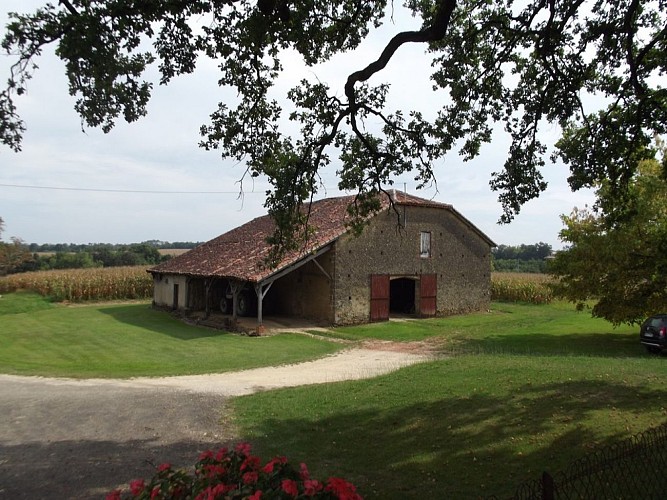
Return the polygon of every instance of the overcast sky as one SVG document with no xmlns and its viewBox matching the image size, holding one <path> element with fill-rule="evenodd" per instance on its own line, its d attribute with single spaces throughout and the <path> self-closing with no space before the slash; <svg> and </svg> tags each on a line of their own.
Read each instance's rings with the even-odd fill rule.
<svg viewBox="0 0 667 500">
<path fill-rule="evenodd" d="M 198 148 L 199 129 L 220 101 L 233 102 L 235 92 L 218 88 L 215 62 L 201 62 L 195 74 L 175 79 L 168 87 L 155 86 L 147 117 L 133 124 L 118 123 L 109 135 L 94 129 L 82 130 L 80 119 L 73 110 L 74 98 L 69 95 L 62 62 L 53 55 L 51 47 L 38 62 L 40 67 L 28 88 L 28 94 L 17 100 L 18 109 L 28 128 L 19 154 L 0 146 L 0 215 L 5 221 L 3 240 L 15 235 L 30 243 L 129 243 L 155 239 L 169 241 L 206 241 L 264 213 L 265 180 L 243 183 L 244 197 L 239 199 L 239 181 L 245 169 L 243 165 Z M 411 176 L 396 179 L 395 187 L 416 195 L 451 204 L 498 244 L 514 245 L 544 242 L 561 249 L 558 233 L 562 227 L 559 216 L 593 201 L 592 192 L 571 193 L 566 183 L 567 167 L 548 163 L 543 172 L 550 188 L 540 198 L 529 203 L 509 226 L 496 224 L 503 210 L 489 187 L 491 172 L 501 169 L 507 151 L 508 139 L 499 133 L 476 160 L 465 163 L 455 153 L 434 165 L 439 189 L 417 191 Z M 373 83 L 391 82 L 390 106 L 396 108 L 432 111 L 442 104 L 442 95 L 431 93 L 428 78 L 430 64 L 421 47 L 405 47 Z M 305 77 L 329 83 L 341 95 L 345 76 L 375 59 L 397 25 L 379 32 L 353 55 L 342 55 L 323 67 L 305 70 L 296 56 L 290 54 L 285 60 L 285 73 L 276 86 L 276 97 Z M 0 23 L 4 29 L 9 11 L 29 12 L 46 2 L 37 0 L 1 0 Z M 337 188 L 335 163 L 322 174 L 326 189 L 318 197 L 342 195 Z M 0 81 L 4 84 L 13 58 L 0 55 Z M 411 17 L 395 12 L 394 21 L 400 28 L 415 26 Z M 554 127 L 542 137 L 555 141 L 559 131 Z"/>
</svg>

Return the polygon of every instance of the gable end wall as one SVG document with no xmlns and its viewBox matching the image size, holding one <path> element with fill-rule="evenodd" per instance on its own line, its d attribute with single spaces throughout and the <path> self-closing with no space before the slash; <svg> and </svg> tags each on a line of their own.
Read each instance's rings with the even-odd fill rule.
<svg viewBox="0 0 667 500">
<path fill-rule="evenodd" d="M 436 207 L 399 207 L 401 222 L 406 221 L 405 227 L 399 230 L 397 215 L 392 209 L 373 218 L 360 236 L 344 235 L 336 242 L 335 257 L 335 289 L 334 294 L 335 324 L 351 324 L 369 322 L 370 300 L 370 275 L 375 274 L 387 274 L 393 277 L 407 277 L 418 280 L 421 274 L 437 274 L 437 294 L 436 315 L 445 315 L 487 309 L 490 301 L 491 268 L 489 243 L 450 211 Z M 431 233 L 431 258 L 420 258 L 420 235 L 423 231 Z"/>
</svg>

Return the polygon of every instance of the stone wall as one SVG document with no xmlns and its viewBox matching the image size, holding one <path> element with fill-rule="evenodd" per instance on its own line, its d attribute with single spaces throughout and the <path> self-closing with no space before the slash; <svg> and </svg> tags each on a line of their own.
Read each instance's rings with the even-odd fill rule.
<svg viewBox="0 0 667 500">
<path fill-rule="evenodd" d="M 334 319 L 335 324 L 349 324 L 367 322 L 370 316 L 370 274 L 387 274 L 394 278 L 407 277 L 418 280 L 421 274 L 437 274 L 437 316 L 477 310 L 487 308 L 490 300 L 490 247 L 487 241 L 452 212 L 446 209 L 427 207 L 400 206 L 397 213 L 391 209 L 374 217 L 360 236 L 345 235 L 336 242 L 335 279 L 334 300 L 336 313 Z M 430 233 L 431 250 L 430 257 L 420 257 L 420 240 L 422 231 Z"/>
</svg>

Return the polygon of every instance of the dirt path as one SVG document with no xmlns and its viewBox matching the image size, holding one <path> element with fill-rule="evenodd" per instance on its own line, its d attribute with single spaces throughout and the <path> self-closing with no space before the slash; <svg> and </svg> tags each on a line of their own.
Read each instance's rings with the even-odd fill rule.
<svg viewBox="0 0 667 500">
<path fill-rule="evenodd" d="M 34 499 L 103 498 L 105 493 L 138 477 L 149 477 L 153 471 L 153 466 L 166 461 L 180 467 L 191 465 L 202 450 L 218 447 L 236 438 L 234 430 L 225 424 L 227 397 L 277 388 L 373 377 L 430 358 L 427 354 L 378 349 L 352 349 L 315 361 L 284 366 L 213 375 L 115 380 L 90 379 L 80 380 L 0 375 L 0 499 Z"/>
</svg>

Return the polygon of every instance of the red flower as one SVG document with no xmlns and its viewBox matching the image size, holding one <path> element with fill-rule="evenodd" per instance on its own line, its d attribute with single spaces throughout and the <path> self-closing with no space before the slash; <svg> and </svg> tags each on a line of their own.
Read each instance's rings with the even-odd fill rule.
<svg viewBox="0 0 667 500">
<path fill-rule="evenodd" d="M 281 484 L 281 487 L 284 492 L 293 497 L 296 497 L 298 494 L 298 486 L 296 482 L 296 481 L 289 479 L 284 479 Z"/>
<path fill-rule="evenodd" d="M 266 464 L 262 470 L 266 473 L 272 473 L 276 464 L 284 464 L 288 463 L 286 457 L 282 456 L 283 457 L 276 457 Z"/>
<path fill-rule="evenodd" d="M 214 499 L 218 497 L 218 495 L 224 495 L 230 489 L 223 483 L 217 485 L 213 488 L 211 493 L 212 495 L 210 498 Z"/>
<path fill-rule="evenodd" d="M 162 499 L 192 498 L 193 491 L 199 491 L 195 500 L 222 500 L 226 495 L 241 496 L 255 492 L 246 498 L 250 500 L 261 500 L 263 493 L 260 489 L 266 484 L 269 489 L 269 496 L 279 496 L 283 498 L 316 498 L 322 496 L 344 500 L 362 500 L 354 485 L 341 478 L 331 477 L 325 483 L 312 479 L 305 463 L 300 463 L 298 469 L 289 465 L 286 457 L 282 456 L 273 458 L 262 467 L 259 457 L 250 455 L 251 446 L 247 443 L 240 443 L 230 453 L 225 447 L 216 452 L 206 451 L 201 454 L 193 475 L 183 472 L 175 471 L 170 463 L 163 463 L 158 466 L 149 486 L 144 479 L 133 480 L 129 486 L 131 494 L 127 498 Z M 121 490 L 114 490 L 107 495 L 106 500 L 122 500 Z M 280 489 L 275 488 L 279 483 Z"/>
<path fill-rule="evenodd" d="M 314 496 L 315 494 L 323 489 L 323 484 L 316 480 L 304 479 L 304 493 L 309 496 Z"/>
<path fill-rule="evenodd" d="M 252 456 L 248 456 L 243 462 L 240 467 L 240 471 L 243 471 L 247 469 L 254 470 L 258 470 L 260 465 L 260 461 L 259 457 Z"/>
<path fill-rule="evenodd" d="M 275 462 L 272 460 L 265 465 L 262 470 L 266 473 L 272 473 L 275 465 Z"/>
<path fill-rule="evenodd" d="M 132 481 L 130 484 L 130 490 L 132 494 L 132 495 L 136 496 L 140 495 L 143 491 L 145 487 L 145 484 L 143 479 L 139 479 Z"/>
<path fill-rule="evenodd" d="M 206 477 L 210 479 L 220 476 L 222 476 L 227 472 L 225 468 L 221 465 L 205 465 L 202 470 L 206 473 Z"/>
<path fill-rule="evenodd" d="M 248 485 L 253 484 L 254 484 L 258 481 L 259 477 L 259 476 L 258 472 L 254 471 L 250 472 L 246 472 L 242 477 L 244 484 Z"/>
<path fill-rule="evenodd" d="M 235 449 L 237 453 L 243 454 L 247 456 L 251 453 L 251 446 L 249 443 L 245 442 L 244 443 L 240 443 L 236 445 Z"/>
<path fill-rule="evenodd" d="M 300 477 L 302 480 L 306 480 L 310 477 L 308 469 L 305 463 L 300 463 Z"/>
<path fill-rule="evenodd" d="M 349 483 L 343 479 L 339 478 L 332 477 L 328 479 L 327 484 L 325 491 L 330 491 L 334 493 L 338 496 L 339 500 L 362 500 L 362 497 L 356 493 L 356 488 L 353 484 Z"/>
<path fill-rule="evenodd" d="M 215 486 L 210 486 L 200 493 L 194 500 L 214 500 L 219 497 L 223 497 L 226 492 L 231 490 L 226 485 L 221 483 Z"/>
</svg>

